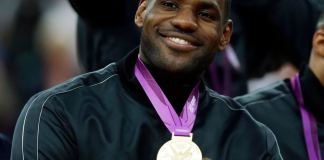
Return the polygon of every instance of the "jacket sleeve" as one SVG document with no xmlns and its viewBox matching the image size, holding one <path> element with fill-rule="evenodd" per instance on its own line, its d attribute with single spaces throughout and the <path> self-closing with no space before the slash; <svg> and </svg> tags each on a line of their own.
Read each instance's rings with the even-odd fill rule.
<svg viewBox="0 0 324 160">
<path fill-rule="evenodd" d="M 266 154 L 264 158 L 261 159 L 266 160 L 283 160 L 282 155 L 281 155 L 278 143 L 274 134 L 269 128 L 264 125 L 260 123 L 265 132 L 267 149 L 267 156 Z"/>
<path fill-rule="evenodd" d="M 60 104 L 52 100 L 51 96 L 36 95 L 29 100 L 22 111 L 17 122 L 14 134 L 12 146 L 11 156 L 11 160 L 41 160 L 45 159 L 52 160 L 70 160 L 77 159 L 76 148 L 75 142 L 72 137 L 73 137 L 72 131 L 63 113 L 59 110 Z"/>
</svg>

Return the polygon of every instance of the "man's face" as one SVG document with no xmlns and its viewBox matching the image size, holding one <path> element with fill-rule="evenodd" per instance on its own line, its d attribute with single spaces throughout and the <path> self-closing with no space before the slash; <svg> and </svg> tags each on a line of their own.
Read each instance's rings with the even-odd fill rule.
<svg viewBox="0 0 324 160">
<path fill-rule="evenodd" d="M 141 4 L 136 14 L 135 21 L 138 26 L 142 28 L 141 44 L 140 51 L 140 56 L 143 61 L 166 72 L 176 74 L 196 74 L 202 72 L 211 62 L 216 52 L 224 49 L 228 43 L 232 32 L 232 25 L 231 21 L 224 22 L 224 0 L 145 0 Z"/>
</svg>

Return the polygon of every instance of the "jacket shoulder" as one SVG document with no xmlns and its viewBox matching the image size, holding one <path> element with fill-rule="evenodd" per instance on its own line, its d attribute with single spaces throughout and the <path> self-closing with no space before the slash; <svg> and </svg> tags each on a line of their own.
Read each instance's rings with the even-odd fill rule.
<svg viewBox="0 0 324 160">
<path fill-rule="evenodd" d="M 39 94 L 38 98 L 43 99 L 51 95 L 54 95 L 71 91 L 80 88 L 84 87 L 88 87 L 104 83 L 111 79 L 112 77 L 117 76 L 118 76 L 117 68 L 115 63 L 112 63 L 101 69 L 96 71 L 90 72 L 77 76 L 62 83 L 58 85 L 44 91 Z"/>
<path fill-rule="evenodd" d="M 251 104 L 265 101 L 269 101 L 286 96 L 291 94 L 291 92 L 289 86 L 283 81 L 278 81 L 265 87 L 258 89 L 248 94 L 241 96 L 236 97 L 233 99 L 244 107 Z"/>
<path fill-rule="evenodd" d="M 65 141 L 74 141 L 69 138 L 73 137 L 73 133 L 72 128 L 65 112 L 66 106 L 61 98 L 57 98 L 58 95 L 75 91 L 83 87 L 92 86 L 108 82 L 113 77 L 118 76 L 116 66 L 114 63 L 100 70 L 84 74 L 64 82 L 61 84 L 44 91 L 38 93 L 29 99 L 21 112 L 16 124 L 13 141 L 12 151 L 11 153 L 12 159 L 42 159 L 43 154 L 45 153 L 54 151 L 63 154 L 56 154 L 62 158 L 57 157 L 52 159 L 73 159 L 73 149 L 75 144 L 71 143 L 71 147 L 66 147 L 70 150 L 64 150 Z M 51 150 L 51 144 L 58 146 L 55 150 Z M 55 127 L 55 130 L 50 129 Z M 38 145 L 40 144 L 47 144 L 45 145 Z"/>
</svg>

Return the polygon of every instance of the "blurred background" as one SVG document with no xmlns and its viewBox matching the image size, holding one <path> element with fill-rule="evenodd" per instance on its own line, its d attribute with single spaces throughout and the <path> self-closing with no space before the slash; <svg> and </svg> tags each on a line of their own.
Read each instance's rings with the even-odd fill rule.
<svg viewBox="0 0 324 160">
<path fill-rule="evenodd" d="M 48 88 L 81 73 L 95 70 L 121 58 L 138 45 L 140 32 L 133 23 L 133 16 L 138 4 L 137 0 L 124 0 L 108 1 L 94 0 L 90 1 L 74 0 L 0 0 L 0 155 L 0 160 L 8 158 L 1 151 L 10 152 L 5 149 L 1 150 L 1 146 L 10 145 L 15 122 L 22 108 L 28 99 L 37 92 Z M 222 53 L 218 53 L 206 74 L 206 80 L 212 88 L 221 93 L 232 97 L 244 94 L 278 80 L 284 79 L 293 76 L 308 61 L 312 37 L 319 12 L 310 0 L 232 0 L 232 7 L 231 16 L 234 22 L 234 31 L 230 46 Z"/>
<path fill-rule="evenodd" d="M 0 134 L 0 139 L 5 139 L 10 142 L 14 127 L 15 122 L 22 108 L 28 99 L 34 94 L 74 76 L 80 73 L 80 68 L 78 65 L 76 57 L 76 29 L 77 15 L 66 0 L 0 0 Z M 6 142 L 0 142 L 0 151 L 2 144 Z M 0 154 L 0 160 L 4 156 Z"/>
</svg>

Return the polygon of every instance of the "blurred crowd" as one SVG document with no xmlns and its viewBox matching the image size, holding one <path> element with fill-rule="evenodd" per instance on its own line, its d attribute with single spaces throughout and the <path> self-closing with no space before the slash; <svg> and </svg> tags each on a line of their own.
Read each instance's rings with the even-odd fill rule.
<svg viewBox="0 0 324 160">
<path fill-rule="evenodd" d="M 0 99 L 0 131 L 6 133 L 10 136 L 12 132 L 13 126 L 16 117 L 23 105 L 33 94 L 59 83 L 80 73 L 80 69 L 77 62 L 76 55 L 76 27 L 77 15 L 71 8 L 67 1 L 63 0 L 21 0 L 9 1 L 5 0 L 0 2 L 0 22 L 0 76 L 0 88 L 1 86 Z"/>
<path fill-rule="evenodd" d="M 0 132 L 2 136 L 7 138 L 9 143 L 12 136 L 15 123 L 18 116 L 24 104 L 35 93 L 59 83 L 80 73 L 80 68 L 78 65 L 76 57 L 76 27 L 77 15 L 71 8 L 67 1 L 63 0 L 2 0 L 0 3 Z"/>
<path fill-rule="evenodd" d="M 133 0 L 129 3 L 111 2 L 111 9 L 104 8 L 104 3 L 97 0 L 91 1 L 93 8 L 84 9 L 88 4 L 75 4 L 73 0 L 0 0 L 0 7 L 0 137 L 6 137 L 6 142 L 10 142 L 16 120 L 22 107 L 31 96 L 38 92 L 55 85 L 81 73 L 96 70 L 108 64 L 121 58 L 138 45 L 140 32 L 133 23 L 133 16 L 138 2 Z M 218 53 L 214 61 L 206 74 L 206 79 L 212 88 L 221 93 L 232 97 L 245 94 L 275 81 L 290 77 L 299 71 L 303 64 L 308 62 L 312 38 L 319 13 L 308 0 L 232 0 L 232 8 L 231 17 L 234 23 L 234 31 L 230 46 L 222 53 Z M 108 18 L 113 23 L 106 23 Z"/>
</svg>

